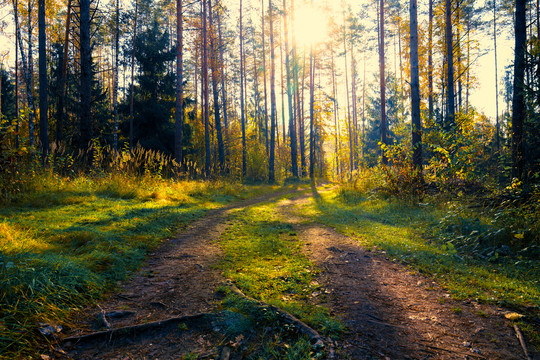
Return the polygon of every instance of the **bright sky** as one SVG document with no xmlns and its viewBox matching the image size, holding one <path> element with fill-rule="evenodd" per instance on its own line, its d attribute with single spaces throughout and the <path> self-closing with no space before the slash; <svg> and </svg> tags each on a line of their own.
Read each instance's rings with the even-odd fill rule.
<svg viewBox="0 0 540 360">
<path fill-rule="evenodd" d="M 322 38 L 327 38 L 328 32 L 325 19 L 328 15 L 317 9 L 319 4 L 329 6 L 340 24 L 342 9 L 351 5 L 356 12 L 364 1 L 356 1 L 348 0 L 344 1 L 316 0 L 312 2 L 315 6 L 310 6 L 308 1 L 305 6 L 303 0 L 295 0 L 296 11 L 295 15 L 296 23 L 295 29 L 299 48 L 308 47 L 311 42 L 316 42 Z M 491 118 L 495 118 L 495 78 L 494 74 L 495 68 L 492 36 L 491 32 L 480 39 L 480 45 L 486 53 L 477 60 L 476 65 L 473 69 L 479 81 L 479 87 L 471 92 L 471 104 Z M 13 25 L 12 15 L 9 14 L 9 7 L 5 6 L 0 9 L 0 21 L 5 21 L 8 27 L 4 27 L 4 33 L 0 35 L 0 55 L 5 54 L 0 59 L 6 64 L 12 65 L 14 60 Z M 506 67 L 511 64 L 513 55 L 513 47 L 512 34 L 504 34 L 498 37 L 498 60 L 499 90 L 503 89 L 501 83 Z M 427 0 L 419 0 L 419 23 L 427 21 Z M 394 69 L 393 43 L 389 40 L 387 52 L 388 69 Z M 373 54 L 368 66 L 368 73 L 378 72 L 378 63 L 375 55 Z M 238 8 L 239 0 L 225 0 L 232 13 Z M 503 97 L 499 97 L 499 113 L 504 109 Z M 282 6 L 282 0 L 274 0 L 275 5 Z M 405 7 L 403 16 L 407 16 L 409 7 Z M 248 5 L 251 0 L 244 0 Z M 258 0 L 255 6 L 260 6 Z M 374 4 L 371 11 L 375 11 Z M 339 62 L 344 60 L 335 59 Z M 360 67 L 359 72 L 364 70 Z"/>
</svg>

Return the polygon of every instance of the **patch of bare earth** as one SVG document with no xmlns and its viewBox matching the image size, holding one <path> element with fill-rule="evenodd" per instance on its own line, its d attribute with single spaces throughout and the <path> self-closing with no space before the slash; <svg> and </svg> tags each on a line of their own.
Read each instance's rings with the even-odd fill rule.
<svg viewBox="0 0 540 360">
<path fill-rule="evenodd" d="M 165 242 L 148 258 L 144 266 L 128 281 L 120 286 L 120 290 L 95 307 L 90 308 L 79 314 L 72 327 L 66 333 L 61 351 L 53 355 L 63 358 L 83 359 L 180 359 L 186 354 L 197 353 L 200 359 L 213 358 L 218 352 L 217 347 L 223 343 L 225 336 L 217 330 L 216 319 L 210 315 L 217 308 L 219 300 L 216 296 L 216 290 L 224 281 L 216 267 L 219 261 L 221 252 L 215 242 L 227 227 L 227 217 L 230 212 L 258 203 L 267 201 L 286 192 L 267 195 L 235 204 L 219 210 L 210 211 L 206 216 L 193 223 L 176 237 Z M 89 338 L 84 335 L 110 330 L 121 329 L 111 334 Z M 132 328 L 141 324 L 152 325 L 144 329 Z M 210 316 L 189 318 L 189 316 L 205 313 Z M 153 323 L 173 318 L 165 324 Z"/>
<path fill-rule="evenodd" d="M 502 309 L 469 301 L 454 301 L 444 290 L 430 280 L 386 259 L 383 254 L 376 254 L 365 250 L 354 240 L 338 233 L 332 229 L 297 216 L 294 208 L 304 201 L 309 201 L 309 196 L 298 196 L 292 200 L 284 200 L 279 203 L 282 216 L 292 224 L 304 245 L 305 252 L 321 269 L 317 280 L 325 290 L 312 294 L 312 301 L 325 306 L 347 326 L 348 331 L 335 344 L 335 359 L 523 359 L 523 353 L 508 320 L 504 319 Z M 215 242 L 226 228 L 230 211 L 270 200 L 276 195 L 269 195 L 212 212 L 195 222 L 177 237 L 166 242 L 152 255 L 140 271 L 107 300 L 81 314 L 75 326 L 65 335 L 75 337 L 106 330 L 103 318 L 116 333 L 104 333 L 94 338 L 63 342 L 64 355 L 57 351 L 58 358 L 85 359 L 181 359 L 188 353 L 197 354 L 199 359 L 242 359 L 242 338 L 235 344 L 218 330 L 215 316 L 197 316 L 202 313 L 211 314 L 219 305 L 214 291 L 224 281 L 216 267 L 222 254 Z M 136 326 L 142 325 L 150 325 L 142 330 Z"/>
<path fill-rule="evenodd" d="M 335 345 L 337 359 L 525 359 L 517 337 L 509 321 L 504 318 L 505 310 L 493 306 L 480 304 L 473 301 L 459 301 L 451 299 L 449 294 L 434 282 L 421 275 L 411 273 L 405 266 L 391 262 L 383 255 L 370 252 L 361 247 L 357 241 L 338 233 L 333 229 L 317 223 L 307 222 L 295 216 L 294 207 L 310 199 L 301 196 L 292 202 L 283 202 L 282 212 L 295 223 L 300 238 L 305 244 L 305 252 L 320 268 L 319 281 L 325 290 L 313 295 L 318 303 L 325 306 L 347 326 L 348 331 Z"/>
</svg>

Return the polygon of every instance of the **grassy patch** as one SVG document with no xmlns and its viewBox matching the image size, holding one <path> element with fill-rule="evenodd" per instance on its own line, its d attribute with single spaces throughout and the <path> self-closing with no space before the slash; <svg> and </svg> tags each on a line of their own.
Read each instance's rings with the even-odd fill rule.
<svg viewBox="0 0 540 360">
<path fill-rule="evenodd" d="M 342 233 L 356 239 L 368 249 L 375 249 L 385 253 L 390 258 L 410 265 L 419 271 L 434 276 L 456 299 L 474 298 L 480 301 L 502 303 L 508 306 L 540 306 L 540 269 L 529 262 L 516 262 L 504 261 L 492 262 L 470 256 L 457 250 L 451 242 L 437 236 L 436 227 L 445 211 L 429 206 L 408 206 L 398 201 L 381 199 L 374 196 L 358 196 L 352 200 L 337 189 L 332 191 L 318 193 L 311 202 L 300 210 L 303 214 L 335 228 Z"/>
<path fill-rule="evenodd" d="M 266 204 L 251 207 L 233 214 L 230 225 L 221 238 L 220 243 L 224 251 L 224 256 L 220 265 L 225 277 L 232 279 L 247 295 L 290 312 L 325 335 L 338 335 L 343 329 L 342 325 L 329 316 L 327 309 L 311 304 L 309 300 L 313 292 L 321 287 L 314 279 L 318 270 L 301 251 L 302 246 L 292 226 L 277 215 L 276 204 Z M 228 296 L 224 304 L 227 309 L 250 314 L 250 318 L 265 318 L 259 314 L 255 316 L 247 311 L 243 305 L 238 305 L 239 300 Z M 288 343 L 289 349 L 301 347 L 300 343 Z M 285 351 L 278 358 L 288 358 Z M 279 339 L 280 343 L 287 340 Z M 266 344 L 271 347 L 271 343 Z"/>
<path fill-rule="evenodd" d="M 82 176 L 70 179 L 47 174 L 36 175 L 29 191 L 19 194 L 0 207 L 0 357 L 17 358 L 33 352 L 32 348 L 44 341 L 34 335 L 39 322 L 59 324 L 65 322 L 69 313 L 107 291 L 139 267 L 144 257 L 164 239 L 173 235 L 177 229 L 204 215 L 208 209 L 218 208 L 232 201 L 275 190 L 277 187 L 243 185 L 223 182 L 168 181 L 155 177 L 131 177 L 118 175 Z"/>
</svg>

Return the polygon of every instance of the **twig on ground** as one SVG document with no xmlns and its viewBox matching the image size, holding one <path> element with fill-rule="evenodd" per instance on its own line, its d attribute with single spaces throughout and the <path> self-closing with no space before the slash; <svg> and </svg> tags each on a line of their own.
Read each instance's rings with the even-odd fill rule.
<svg viewBox="0 0 540 360">
<path fill-rule="evenodd" d="M 531 358 L 528 352 L 528 351 L 524 337 L 521 331 L 517 325 L 518 324 L 514 324 L 513 326 L 516 333 L 516 335 L 519 341 L 525 356 L 525 357 L 527 360 L 531 360 Z"/>
</svg>

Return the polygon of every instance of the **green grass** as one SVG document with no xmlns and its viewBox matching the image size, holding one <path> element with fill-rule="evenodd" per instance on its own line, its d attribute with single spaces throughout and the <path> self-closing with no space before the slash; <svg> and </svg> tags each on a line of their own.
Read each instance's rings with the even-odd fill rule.
<svg viewBox="0 0 540 360">
<path fill-rule="evenodd" d="M 45 341 L 34 334 L 39 322 L 61 324 L 69 321 L 69 314 L 114 288 L 116 284 L 138 268 L 147 254 L 158 246 L 163 239 L 173 236 L 178 229 L 204 215 L 207 210 L 221 207 L 233 201 L 276 190 L 276 186 L 247 186 L 222 182 L 168 181 L 154 177 L 131 177 L 118 175 L 82 176 L 71 179 L 41 173 L 35 177 L 31 190 L 21 194 L 0 206 L 0 358 L 21 358 L 33 352 L 36 346 Z"/>
<path fill-rule="evenodd" d="M 309 300 L 311 294 L 321 287 L 314 279 L 318 271 L 314 264 L 301 252 L 302 245 L 293 229 L 292 225 L 279 216 L 275 203 L 252 206 L 231 215 L 230 224 L 220 239 L 220 244 L 224 251 L 224 256 L 220 265 L 225 277 L 233 280 L 241 290 L 249 296 L 285 310 L 302 320 L 323 334 L 331 336 L 337 335 L 343 331 L 343 326 L 330 316 L 326 308 L 312 304 Z M 264 315 L 248 310 L 254 306 L 245 306 L 244 301 L 230 294 L 224 302 L 225 309 L 249 315 L 251 319 L 264 319 Z M 273 346 L 271 342 L 266 343 L 268 348 L 264 355 L 255 358 L 273 358 L 269 355 L 273 351 L 278 351 L 282 358 L 305 358 L 303 357 L 287 357 L 287 350 L 303 348 L 297 339 L 284 348 Z M 282 337 L 285 329 L 275 329 Z M 309 346 L 308 354 L 313 349 Z M 270 325 L 273 321 L 267 321 Z"/>
<path fill-rule="evenodd" d="M 352 200 L 342 194 L 338 188 L 327 192 L 316 193 L 311 203 L 299 209 L 302 214 L 333 227 L 340 232 L 355 239 L 366 248 L 383 252 L 389 258 L 409 265 L 418 271 L 434 277 L 457 299 L 471 298 L 486 302 L 497 303 L 512 307 L 540 306 L 540 268 L 533 262 L 500 261 L 494 262 L 472 257 L 465 253 L 458 252 L 451 242 L 443 241 L 437 237 L 436 225 L 444 214 L 444 210 L 430 206 L 410 206 L 396 200 L 378 198 L 374 196 L 358 196 Z"/>
</svg>

